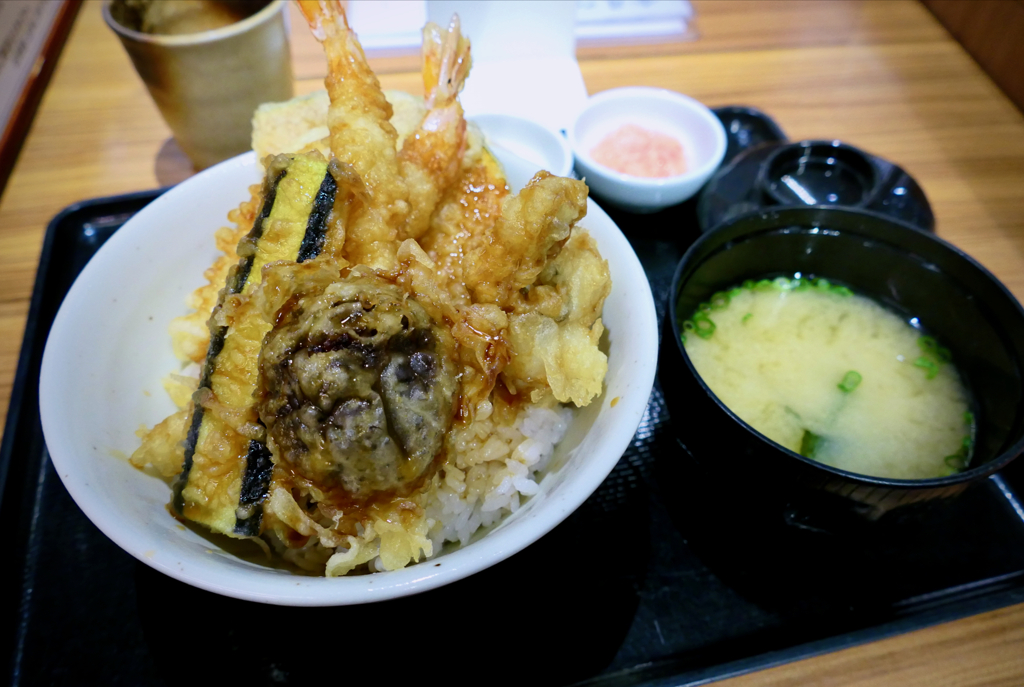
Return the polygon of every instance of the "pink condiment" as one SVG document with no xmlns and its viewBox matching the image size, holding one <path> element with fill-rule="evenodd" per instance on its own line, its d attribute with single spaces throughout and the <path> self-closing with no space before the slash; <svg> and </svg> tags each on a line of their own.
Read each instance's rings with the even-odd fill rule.
<svg viewBox="0 0 1024 687">
<path fill-rule="evenodd" d="M 681 143 L 673 137 L 632 124 L 626 124 L 611 133 L 589 152 L 595 161 L 616 171 L 638 177 L 667 177 L 681 174 L 686 171 L 686 163 Z"/>
</svg>

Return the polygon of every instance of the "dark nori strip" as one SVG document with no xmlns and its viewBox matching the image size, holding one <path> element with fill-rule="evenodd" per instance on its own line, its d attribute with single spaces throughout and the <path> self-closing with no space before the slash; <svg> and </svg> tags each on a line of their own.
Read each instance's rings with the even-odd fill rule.
<svg viewBox="0 0 1024 687">
<path fill-rule="evenodd" d="M 323 248 L 326 236 L 326 224 L 327 218 L 333 206 L 337 189 L 337 184 L 332 174 L 327 173 L 318 191 L 307 225 L 306 231 L 298 253 L 297 262 L 301 263 L 317 256 Z"/>
<path fill-rule="evenodd" d="M 177 513 L 183 514 L 184 502 L 182 492 L 187 484 L 204 414 L 203 406 L 194 407 L 186 442 L 182 471 L 174 481 L 172 506 Z M 211 336 L 199 383 L 199 389 L 209 388 L 217 357 L 223 348 L 227 331 L 226 325 L 211 329 Z M 263 224 L 271 212 L 279 183 L 285 177 L 287 170 L 283 169 L 267 186 L 262 206 L 247 237 L 252 240 L 258 240 L 263 232 Z M 255 256 L 251 255 L 241 260 L 238 265 L 227 278 L 226 289 L 221 294 L 214 311 L 221 306 L 227 293 L 237 293 L 242 290 L 250 272 Z"/>
<path fill-rule="evenodd" d="M 283 169 L 275 178 L 266 192 L 262 207 L 247 238 L 255 242 L 262 236 L 264 223 L 271 211 L 276 197 L 278 186 L 287 173 L 287 169 Z M 235 282 L 229 289 L 232 293 L 240 293 L 248 278 L 256 255 L 252 255 L 240 261 L 236 275 Z"/>
<path fill-rule="evenodd" d="M 214 368 L 213 362 L 220 353 L 223 348 L 228 328 L 224 325 L 211 330 L 211 336 L 206 359 L 204 363 L 198 388 L 209 388 L 211 384 L 211 380 Z"/>
<path fill-rule="evenodd" d="M 182 472 L 176 478 L 173 485 L 173 494 L 172 507 L 179 514 L 183 514 L 184 502 L 182 492 L 187 483 L 189 474 L 192 466 L 193 458 L 204 413 L 203 407 L 199 406 L 194 410 L 187 436 Z"/>
<path fill-rule="evenodd" d="M 238 511 L 251 511 L 251 515 L 244 517 L 236 517 L 234 532 L 239 535 L 251 537 L 259 535 L 262 516 L 262 510 L 259 506 L 267 495 L 273 467 L 271 453 L 264 443 L 253 439 L 249 445 L 246 461 L 246 468 L 243 478 Z"/>
</svg>

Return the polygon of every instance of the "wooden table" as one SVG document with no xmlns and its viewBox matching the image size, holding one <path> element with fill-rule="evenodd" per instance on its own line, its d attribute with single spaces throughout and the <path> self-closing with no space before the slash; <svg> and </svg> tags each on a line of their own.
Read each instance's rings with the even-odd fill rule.
<svg viewBox="0 0 1024 687">
<path fill-rule="evenodd" d="M 664 47 L 580 63 L 590 93 L 625 85 L 661 86 L 687 93 L 711 106 L 749 103 L 773 115 L 792 138 L 839 138 L 899 163 L 916 177 L 933 203 L 939 234 L 979 259 L 1024 301 L 1024 118 L 922 6 L 911 0 L 804 2 L 694 0 L 701 37 L 692 43 Z M 156 187 L 179 181 L 192 173 L 117 40 L 103 24 L 96 0 L 89 0 L 82 9 L 0 203 L 0 423 L 6 411 L 44 230 L 51 216 L 74 201 Z M 729 680 L 729 687 L 763 684 L 853 686 L 1024 685 L 1024 604 Z M 319 89 L 325 67 L 320 53 L 299 21 L 294 21 L 294 53 L 298 92 Z M 420 75 L 403 71 L 380 76 L 383 87 L 417 91 Z"/>
</svg>

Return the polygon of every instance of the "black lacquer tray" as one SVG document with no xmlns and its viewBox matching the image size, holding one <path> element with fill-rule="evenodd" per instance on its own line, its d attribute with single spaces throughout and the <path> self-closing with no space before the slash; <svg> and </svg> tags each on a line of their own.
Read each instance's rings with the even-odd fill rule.
<svg viewBox="0 0 1024 687">
<path fill-rule="evenodd" d="M 505 562 L 462 581 L 416 596 L 367 606 L 314 609 L 269 607 L 220 597 L 164 577 L 117 548 L 89 522 L 67 495 L 45 452 L 37 408 L 39 363 L 49 326 L 76 273 L 107 238 L 160 191 L 82 202 L 52 220 L 46 235 L 0 457 L 0 513 L 11 537 L 7 567 L 15 574 L 0 596 L 6 681 L 18 685 L 178 685 L 183 684 L 304 685 L 369 678 L 388 684 L 438 674 L 449 684 L 694 685 L 1024 601 L 1024 511 L 1016 494 L 1024 488 L 1024 469 L 995 476 L 956 500 L 882 520 L 858 536 L 833 535 L 796 520 L 765 521 L 728 498 L 729 487 L 688 481 L 687 457 L 671 437 L 669 417 L 657 384 L 633 442 L 608 479 L 582 507 L 546 537 Z M 673 270 L 686 247 L 699 235 L 694 200 L 655 215 L 612 214 L 645 266 L 662 317 Z"/>
</svg>

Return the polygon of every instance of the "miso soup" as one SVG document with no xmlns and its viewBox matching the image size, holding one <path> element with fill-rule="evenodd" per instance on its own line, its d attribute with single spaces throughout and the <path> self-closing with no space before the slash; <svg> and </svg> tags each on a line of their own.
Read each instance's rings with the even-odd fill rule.
<svg viewBox="0 0 1024 687">
<path fill-rule="evenodd" d="M 751 281 L 729 291 L 717 293 L 684 323 L 684 346 L 699 375 L 724 404 L 756 430 L 785 447 L 824 464 L 857 473 L 888 478 L 915 479 L 945 476 L 964 469 L 970 461 L 974 426 L 969 397 L 946 348 L 874 301 L 822 279 L 797 279 Z"/>
</svg>

